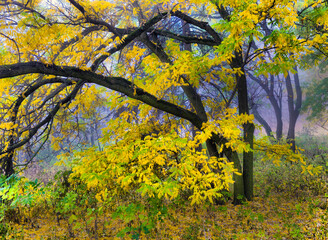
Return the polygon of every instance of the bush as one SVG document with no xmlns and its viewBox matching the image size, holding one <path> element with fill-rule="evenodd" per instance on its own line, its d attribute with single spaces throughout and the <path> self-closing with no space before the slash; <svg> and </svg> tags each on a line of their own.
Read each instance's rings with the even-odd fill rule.
<svg viewBox="0 0 328 240">
<path fill-rule="evenodd" d="M 325 169 L 325 174 L 327 174 L 328 172 L 328 136 L 315 136 L 308 131 L 305 131 L 297 137 L 296 142 L 298 146 L 304 150 L 303 154 L 307 157 L 310 163 L 321 166 Z"/>
<path fill-rule="evenodd" d="M 255 177 L 255 188 L 259 191 L 259 195 L 266 196 L 266 197 L 272 192 L 281 193 L 286 194 L 292 197 L 301 198 L 306 198 L 311 192 L 311 195 L 320 195 L 324 194 L 327 190 L 327 183 L 325 177 L 322 175 L 312 175 L 307 172 L 303 172 L 301 164 L 297 164 L 285 163 L 278 166 L 272 163 L 268 162 L 261 162 L 256 164 Z"/>
</svg>

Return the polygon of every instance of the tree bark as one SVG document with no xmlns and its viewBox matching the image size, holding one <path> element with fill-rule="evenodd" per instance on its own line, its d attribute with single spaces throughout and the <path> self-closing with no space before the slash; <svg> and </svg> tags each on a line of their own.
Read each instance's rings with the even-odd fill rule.
<svg viewBox="0 0 328 240">
<path fill-rule="evenodd" d="M 1 159 L 2 163 L 2 168 L 4 171 L 5 176 L 8 177 L 12 175 L 15 171 L 14 172 L 13 159 L 13 152 L 9 152 L 11 153 L 8 153 L 8 155 Z"/>
<path fill-rule="evenodd" d="M 230 161 L 234 163 L 234 168 L 237 169 L 239 174 L 234 173 L 233 176 L 234 183 L 233 188 L 233 202 L 235 205 L 240 204 L 241 204 L 244 199 L 245 199 L 244 186 L 244 181 L 242 171 L 242 167 L 237 153 L 233 151 L 229 148 L 225 148 L 224 146 L 224 152 L 226 156 Z"/>
<path fill-rule="evenodd" d="M 243 174 L 244 186 L 245 196 L 247 200 L 251 201 L 253 198 L 253 188 L 254 184 L 253 179 L 254 158 L 253 153 L 253 147 L 254 133 L 255 127 L 253 123 L 248 123 L 244 125 L 244 140 L 249 144 L 250 150 L 251 151 L 246 152 L 246 150 L 243 154 Z"/>
<path fill-rule="evenodd" d="M 243 173 L 244 195 L 247 200 L 252 200 L 253 196 L 253 155 L 252 148 L 253 150 L 254 127 L 254 123 L 247 123 L 243 125 L 244 135 L 244 139 L 245 143 L 249 144 L 251 150 L 247 152 L 245 150 L 243 153 Z M 245 114 L 249 115 L 248 93 L 246 76 L 245 71 L 243 67 L 243 60 L 241 52 L 236 52 L 234 57 L 232 61 L 232 68 L 240 68 L 243 73 L 242 75 L 236 75 L 238 95 L 238 104 L 239 114 Z"/>
<path fill-rule="evenodd" d="M 289 126 L 287 136 L 287 142 L 291 144 L 291 149 L 295 152 L 296 148 L 295 143 L 295 133 L 296 123 L 299 116 L 302 103 L 302 93 L 301 89 L 297 70 L 296 66 L 294 69 L 296 72 L 294 75 L 294 83 L 296 94 L 296 100 L 294 104 L 294 93 L 290 74 L 289 72 L 286 78 L 286 85 L 288 97 L 287 97 L 289 116 Z"/>
</svg>

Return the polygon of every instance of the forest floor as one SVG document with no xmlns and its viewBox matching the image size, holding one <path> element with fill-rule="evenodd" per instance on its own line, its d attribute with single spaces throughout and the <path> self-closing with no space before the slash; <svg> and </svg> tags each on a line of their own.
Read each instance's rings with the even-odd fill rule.
<svg viewBox="0 0 328 240">
<path fill-rule="evenodd" d="M 90 226 L 95 223 L 92 221 L 77 220 L 71 222 L 63 219 L 58 222 L 55 216 L 35 216 L 34 221 L 23 224 L 15 224 L 11 225 L 10 235 L 7 235 L 7 239 L 119 239 L 218 239 L 328 239 L 328 220 L 327 197 L 309 197 L 303 200 L 287 197 L 283 194 L 272 194 L 271 196 L 263 197 L 256 197 L 253 201 L 235 206 L 230 203 L 223 205 L 207 207 L 195 207 L 176 206 L 170 208 L 166 217 L 157 223 L 156 227 L 148 234 L 142 233 L 136 237 L 133 234 L 128 237 L 118 237 L 119 232 L 124 226 L 124 222 L 116 219 L 112 219 L 108 216 L 99 217 L 97 220 L 97 236 Z"/>
</svg>

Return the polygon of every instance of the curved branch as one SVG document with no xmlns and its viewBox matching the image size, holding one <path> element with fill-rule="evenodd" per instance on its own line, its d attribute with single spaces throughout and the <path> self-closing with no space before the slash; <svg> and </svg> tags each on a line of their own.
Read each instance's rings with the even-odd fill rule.
<svg viewBox="0 0 328 240">
<path fill-rule="evenodd" d="M 8 4 L 17 6 L 32 13 L 34 13 L 38 15 L 38 16 L 44 20 L 46 20 L 46 17 L 42 14 L 34 9 L 27 6 L 27 4 L 23 4 L 19 2 L 15 1 L 11 1 L 3 4 L 0 4 L 0 5 L 4 5 Z"/>
<path fill-rule="evenodd" d="M 194 113 L 186 109 L 166 101 L 159 99 L 135 85 L 131 82 L 121 77 L 107 77 L 90 71 L 82 70 L 78 68 L 69 66 L 58 66 L 50 64 L 46 64 L 39 62 L 28 62 L 26 63 L 20 63 L 0 66 L 0 79 L 5 78 L 18 76 L 33 73 L 39 73 L 48 75 L 52 75 L 80 79 L 89 83 L 93 83 L 107 88 L 124 94 L 134 99 L 139 100 L 153 107 L 182 118 L 188 120 L 198 128 L 201 129 L 203 121 Z"/>
<path fill-rule="evenodd" d="M 101 27 L 97 26 L 91 26 L 93 27 L 89 27 L 82 31 L 81 36 L 78 36 L 78 35 L 73 38 L 70 39 L 64 42 L 61 46 L 58 52 L 55 54 L 54 59 L 56 59 L 61 52 L 71 45 L 75 43 L 81 39 L 82 38 L 93 32 L 101 29 Z"/>
<path fill-rule="evenodd" d="M 80 80 L 75 86 L 71 93 L 63 99 L 56 104 L 56 105 L 45 118 L 34 127 L 33 128 L 29 130 L 29 132 L 28 136 L 24 139 L 16 143 L 14 143 L 8 146 L 8 147 L 5 151 L 1 151 L 0 154 L 2 154 L 9 153 L 25 144 L 37 133 L 39 129 L 45 125 L 50 123 L 61 107 L 63 105 L 68 103 L 74 99 L 78 92 L 85 82 L 85 81 Z"/>
<path fill-rule="evenodd" d="M 171 12 L 172 16 L 175 16 L 185 21 L 186 22 L 196 26 L 204 30 L 212 36 L 215 42 L 217 42 L 217 44 L 220 44 L 222 42 L 222 38 L 219 35 L 208 23 L 208 22 L 199 21 L 185 14 L 180 11 L 174 11 L 172 13 Z"/>
<path fill-rule="evenodd" d="M 179 35 L 169 31 L 156 29 L 151 31 L 152 32 L 159 35 L 177 40 L 183 42 L 187 44 L 195 43 L 210 46 L 217 46 L 218 44 L 217 42 L 212 39 L 208 38 L 200 38 L 196 36 L 187 36 Z"/>
<path fill-rule="evenodd" d="M 181 87 L 186 95 L 187 95 L 188 99 L 191 103 L 193 107 L 196 111 L 197 115 L 201 118 L 203 122 L 207 122 L 208 119 L 206 114 L 205 109 L 202 103 L 201 98 L 197 92 L 189 82 L 186 77 L 186 76 L 181 75 L 180 77 L 181 77 L 186 85 L 181 85 Z M 168 56 L 161 46 L 155 44 L 148 39 L 148 36 L 146 36 L 142 39 L 144 43 L 152 52 L 154 52 L 162 62 L 167 63 L 171 65 L 173 65 L 173 63 Z"/>
<path fill-rule="evenodd" d="M 20 54 L 21 56 L 20 52 L 19 47 L 16 41 L 14 40 L 16 39 L 11 38 L 5 34 L 4 34 L 0 32 L 0 36 L 1 35 L 13 42 L 15 45 L 17 50 L 18 58 L 19 62 L 21 62 L 21 59 Z"/>
<path fill-rule="evenodd" d="M 74 0 L 69 0 L 69 2 L 83 14 L 87 23 L 91 23 L 97 25 L 103 26 L 107 28 L 108 30 L 109 31 L 116 35 L 121 37 L 122 35 L 116 28 L 106 22 L 102 20 L 92 18 L 90 15 L 88 15 L 84 8 L 84 7 Z"/>
<path fill-rule="evenodd" d="M 142 35 L 142 33 L 143 33 L 160 21 L 169 14 L 167 13 L 162 13 L 152 18 L 147 22 L 129 34 L 123 39 L 122 38 L 122 42 L 113 48 L 111 49 L 105 54 L 96 59 L 91 68 L 93 72 L 94 71 L 98 68 L 100 64 L 106 60 L 109 56 L 118 51 L 122 49 L 126 46 L 131 42 Z"/>
</svg>

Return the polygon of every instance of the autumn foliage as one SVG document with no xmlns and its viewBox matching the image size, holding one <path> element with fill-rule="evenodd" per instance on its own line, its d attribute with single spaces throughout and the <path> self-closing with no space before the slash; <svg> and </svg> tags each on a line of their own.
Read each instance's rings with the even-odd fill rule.
<svg viewBox="0 0 328 240">
<path fill-rule="evenodd" d="M 0 233 L 8 238 L 53 239 L 75 238 L 98 239 L 130 238 L 135 239 L 228 239 L 263 238 L 272 236 L 297 239 L 301 236 L 315 238 L 326 237 L 327 213 L 318 209 L 316 203 L 311 202 L 292 204 L 286 201 L 279 204 L 276 197 L 253 187 L 262 185 L 254 176 L 262 178 L 269 187 L 270 182 L 254 163 L 272 168 L 289 166 L 306 179 L 311 179 L 317 191 L 308 190 L 314 195 L 323 197 L 326 191 L 323 165 L 313 163 L 295 144 L 295 134 L 284 140 L 255 136 L 260 129 L 254 122 L 254 117 L 250 112 L 249 76 L 290 75 L 300 68 L 305 70 L 311 66 L 303 59 L 319 50 L 314 66 L 327 57 L 327 1 L 265 0 L 261 1 L 227 0 L 122 1 L 56 0 L 1 0 L 0 5 L 0 113 L 1 213 Z M 46 166 L 58 172 L 54 176 L 41 182 L 16 175 L 36 159 L 41 160 L 45 152 L 53 154 L 61 168 Z M 290 215 L 280 223 L 273 219 L 284 211 Z M 266 202 L 274 212 L 263 209 L 257 205 Z M 225 224 L 222 216 L 228 219 Z"/>
</svg>

